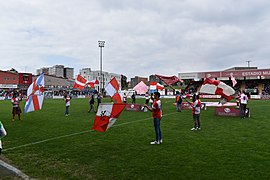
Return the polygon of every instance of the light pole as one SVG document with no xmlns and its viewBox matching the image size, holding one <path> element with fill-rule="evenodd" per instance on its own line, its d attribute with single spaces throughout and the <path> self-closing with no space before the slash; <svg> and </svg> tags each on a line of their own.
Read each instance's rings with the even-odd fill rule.
<svg viewBox="0 0 270 180">
<path fill-rule="evenodd" d="M 251 60 L 247 60 L 246 62 L 248 63 L 248 67 L 250 67 L 250 64 Z"/>
<path fill-rule="evenodd" d="M 98 45 L 100 48 L 100 85 L 99 92 L 102 93 L 104 93 L 102 91 L 103 89 L 102 84 L 103 86 L 103 81 L 102 66 L 102 48 L 104 47 L 105 43 L 105 41 L 98 41 Z"/>
</svg>

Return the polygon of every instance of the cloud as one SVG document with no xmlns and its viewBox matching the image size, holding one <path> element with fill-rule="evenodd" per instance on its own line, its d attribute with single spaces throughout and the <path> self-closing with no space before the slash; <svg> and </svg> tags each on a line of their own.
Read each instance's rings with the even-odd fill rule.
<svg viewBox="0 0 270 180">
<path fill-rule="evenodd" d="M 269 68 L 269 48 L 270 2 L 263 0 L 254 1 L 250 0 L 241 1 L 223 0 L 218 1 L 210 0 L 173 0 L 169 1 L 161 0 L 137 1 L 129 0 L 125 1 L 117 0 L 113 1 L 103 0 L 88 1 L 82 0 L 61 0 L 55 1 L 51 0 L 39 1 L 13 0 L 1 2 L 0 11 L 0 52 L 1 62 L 0 69 L 5 70 L 13 67 L 21 71 L 27 70 L 33 72 L 38 68 L 55 64 L 63 64 L 75 68 L 75 72 L 84 67 L 89 67 L 95 70 L 99 70 L 100 52 L 97 41 L 102 40 L 106 41 L 103 51 L 103 70 L 126 75 L 130 78 L 137 75 L 147 77 L 152 74 L 175 75 L 180 72 L 209 71 L 221 70 L 236 66 L 246 66 L 246 59 L 252 60 L 251 65 L 265 68 Z"/>
</svg>

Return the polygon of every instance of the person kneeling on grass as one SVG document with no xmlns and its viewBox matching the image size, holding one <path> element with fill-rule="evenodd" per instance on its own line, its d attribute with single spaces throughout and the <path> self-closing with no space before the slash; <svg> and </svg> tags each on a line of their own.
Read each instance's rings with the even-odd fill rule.
<svg viewBox="0 0 270 180">
<path fill-rule="evenodd" d="M 149 105 L 144 104 L 144 108 L 145 107 L 150 111 L 152 112 L 153 119 L 155 131 L 156 136 L 156 140 L 152 142 L 149 143 L 152 144 L 161 144 L 162 142 L 162 135 L 160 125 L 160 123 L 162 115 L 162 106 L 160 98 L 160 94 L 159 92 L 155 92 L 154 95 L 154 101 L 152 107 L 147 106 Z"/>
<path fill-rule="evenodd" d="M 1 139 L 5 136 L 7 135 L 7 134 L 2 123 L 1 122 L 0 120 L 0 155 L 2 152 L 2 148 L 3 150 L 2 145 Z"/>
</svg>

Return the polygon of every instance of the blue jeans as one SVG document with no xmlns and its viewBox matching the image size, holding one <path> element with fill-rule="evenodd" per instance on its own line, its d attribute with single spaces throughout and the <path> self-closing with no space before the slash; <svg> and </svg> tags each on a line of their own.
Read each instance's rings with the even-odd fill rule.
<svg viewBox="0 0 270 180">
<path fill-rule="evenodd" d="M 180 112 L 181 112 L 182 103 L 177 102 L 176 107 L 177 105 L 177 111 Z"/>
<path fill-rule="evenodd" d="M 154 125 L 156 137 L 156 141 L 160 141 L 162 139 L 162 135 L 160 125 L 160 120 L 162 119 L 158 118 L 154 118 L 153 121 L 154 121 Z"/>
<path fill-rule="evenodd" d="M 65 116 L 66 115 L 70 114 L 69 113 L 69 106 L 66 106 Z"/>
</svg>

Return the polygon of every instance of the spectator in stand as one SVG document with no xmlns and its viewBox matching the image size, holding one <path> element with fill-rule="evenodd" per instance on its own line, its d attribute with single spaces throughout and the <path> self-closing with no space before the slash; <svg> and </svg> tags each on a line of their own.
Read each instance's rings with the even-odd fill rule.
<svg viewBox="0 0 270 180">
<path fill-rule="evenodd" d="M 13 106 L 12 111 L 12 120 L 14 123 L 15 117 L 15 116 L 17 113 L 19 120 L 22 120 L 20 114 L 21 114 L 21 110 L 19 102 L 23 100 L 19 97 L 17 97 L 16 91 L 15 93 L 14 91 L 13 96 L 11 100 L 12 106 Z"/>
</svg>

